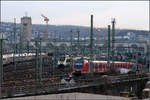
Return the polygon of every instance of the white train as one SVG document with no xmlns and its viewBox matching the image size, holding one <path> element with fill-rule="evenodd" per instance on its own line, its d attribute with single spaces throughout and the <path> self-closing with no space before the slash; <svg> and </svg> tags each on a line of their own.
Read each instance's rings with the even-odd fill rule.
<svg viewBox="0 0 150 100">
<path fill-rule="evenodd" d="M 59 68 L 63 68 L 70 65 L 71 61 L 70 57 L 68 56 L 70 55 L 64 55 L 66 56 L 61 56 L 60 59 L 59 59 L 57 64 Z"/>
<path fill-rule="evenodd" d="M 33 57 L 37 54 L 35 53 L 24 53 L 20 54 L 4 54 L 3 57 L 3 64 L 7 64 L 13 62 L 13 58 L 15 58 L 15 61 L 30 60 L 34 58 Z M 42 56 L 47 54 L 43 53 L 42 52 Z"/>
</svg>

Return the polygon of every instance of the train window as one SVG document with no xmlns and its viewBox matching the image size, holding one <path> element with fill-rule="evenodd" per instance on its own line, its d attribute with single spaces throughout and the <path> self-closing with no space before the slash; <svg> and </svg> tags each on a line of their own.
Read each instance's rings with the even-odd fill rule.
<svg viewBox="0 0 150 100">
<path fill-rule="evenodd" d="M 99 64 L 99 68 L 101 68 L 101 64 Z"/>
<path fill-rule="evenodd" d="M 95 67 L 96 68 L 98 68 L 98 64 L 96 62 Z"/>
<path fill-rule="evenodd" d="M 48 53 L 48 56 L 53 56 L 53 53 Z"/>
<path fill-rule="evenodd" d="M 118 64 L 118 68 L 120 68 L 120 64 Z"/>
<path fill-rule="evenodd" d="M 118 68 L 118 64 L 115 64 L 115 68 Z"/>
<path fill-rule="evenodd" d="M 120 63 L 119 67 L 122 68 L 122 64 Z"/>
<path fill-rule="evenodd" d="M 126 68 L 126 64 L 123 64 L 124 68 Z"/>
<path fill-rule="evenodd" d="M 106 69 L 106 64 L 104 64 L 104 72 Z"/>
<path fill-rule="evenodd" d="M 104 64 L 102 64 L 102 69 L 104 69 Z"/>
<path fill-rule="evenodd" d="M 94 69 L 93 70 L 95 73 L 96 64 L 92 64 L 94 65 L 93 67 Z"/>
<path fill-rule="evenodd" d="M 97 65 L 93 63 L 93 67 L 95 68 L 96 66 Z"/>
<path fill-rule="evenodd" d="M 129 68 L 132 68 L 133 66 L 133 64 L 129 64 Z"/>
<path fill-rule="evenodd" d="M 118 63 L 117 66 L 118 69 L 120 67 Z"/>
<path fill-rule="evenodd" d="M 93 68 L 94 67 L 94 63 L 92 63 Z"/>
<path fill-rule="evenodd" d="M 81 69 L 83 64 L 81 63 L 75 63 L 75 68 L 77 69 Z"/>
<path fill-rule="evenodd" d="M 64 61 L 65 59 L 65 57 L 61 57 L 60 60 L 60 61 Z"/>
<path fill-rule="evenodd" d="M 122 68 L 124 68 L 124 64 L 122 64 Z"/>
<path fill-rule="evenodd" d="M 98 63 L 97 66 L 98 69 L 100 67 Z"/>
<path fill-rule="evenodd" d="M 127 62 L 126 64 L 126 68 L 128 68 L 129 64 Z"/>
<path fill-rule="evenodd" d="M 3 58 L 3 60 L 8 60 L 5 58 Z"/>
<path fill-rule="evenodd" d="M 127 63 L 125 63 L 125 68 L 127 68 Z"/>
<path fill-rule="evenodd" d="M 103 64 L 101 64 L 101 68 L 103 68 Z"/>
<path fill-rule="evenodd" d="M 100 64 L 96 64 L 96 71 L 98 71 L 99 65 Z"/>
<path fill-rule="evenodd" d="M 121 68 L 123 68 L 123 64 L 121 64 Z"/>
<path fill-rule="evenodd" d="M 122 68 L 122 64 L 120 64 L 120 68 Z"/>
<path fill-rule="evenodd" d="M 124 68 L 124 64 L 122 64 L 122 68 Z"/>
<path fill-rule="evenodd" d="M 102 65 L 102 69 L 104 69 L 105 68 L 103 63 Z"/>
<path fill-rule="evenodd" d="M 66 62 L 71 62 L 71 59 L 67 59 Z"/>
</svg>

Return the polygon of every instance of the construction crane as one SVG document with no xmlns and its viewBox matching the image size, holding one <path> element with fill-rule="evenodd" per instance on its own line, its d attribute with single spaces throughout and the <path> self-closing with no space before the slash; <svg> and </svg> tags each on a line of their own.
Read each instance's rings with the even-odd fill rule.
<svg viewBox="0 0 150 100">
<path fill-rule="evenodd" d="M 44 19 L 44 20 L 46 23 L 46 31 L 45 38 L 47 41 L 48 37 L 48 24 L 49 20 L 48 17 L 47 17 L 42 14 L 41 15 Z"/>
</svg>

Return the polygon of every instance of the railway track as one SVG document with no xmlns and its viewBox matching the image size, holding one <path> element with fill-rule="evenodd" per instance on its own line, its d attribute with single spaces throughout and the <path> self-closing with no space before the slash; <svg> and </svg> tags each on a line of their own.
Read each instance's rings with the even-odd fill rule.
<svg viewBox="0 0 150 100">
<path fill-rule="evenodd" d="M 38 83 L 35 81 L 36 75 L 36 73 L 35 60 L 31 60 L 29 61 L 21 62 L 17 62 L 15 67 L 17 68 L 15 70 L 14 65 L 15 64 L 12 64 L 4 65 L 4 81 L 2 87 L 6 89 L 6 87 L 8 88 L 19 87 L 17 88 L 29 86 L 34 86 Z M 51 61 L 47 62 L 49 63 L 45 63 L 41 66 L 43 66 L 42 75 L 42 80 L 43 78 L 42 82 L 46 84 L 46 83 L 50 83 L 50 78 L 53 76 L 58 77 L 59 75 L 59 77 L 69 72 L 65 69 L 66 70 L 62 70 L 55 68 L 51 67 L 52 65 Z M 43 62 L 45 62 L 45 59 L 43 59 Z"/>
</svg>

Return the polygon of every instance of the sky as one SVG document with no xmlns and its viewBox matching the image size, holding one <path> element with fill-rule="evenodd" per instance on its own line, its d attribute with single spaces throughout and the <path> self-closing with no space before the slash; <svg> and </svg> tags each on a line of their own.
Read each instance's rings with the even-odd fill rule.
<svg viewBox="0 0 150 100">
<path fill-rule="evenodd" d="M 116 28 L 123 29 L 128 29 L 145 30 L 149 30 L 149 1 L 1 1 L 1 21 L 9 22 L 13 22 L 14 17 L 15 18 L 17 19 L 17 23 L 21 23 L 20 22 L 21 17 L 25 16 L 25 13 L 32 18 L 32 24 L 46 24 L 41 16 L 41 14 L 42 14 L 48 17 L 50 21 L 49 20 L 49 25 L 73 25 L 86 26 L 90 26 L 90 15 L 93 14 L 94 18 L 94 27 L 99 28 L 106 28 L 107 26 L 111 24 L 111 19 L 114 18 L 116 19 Z"/>
</svg>

